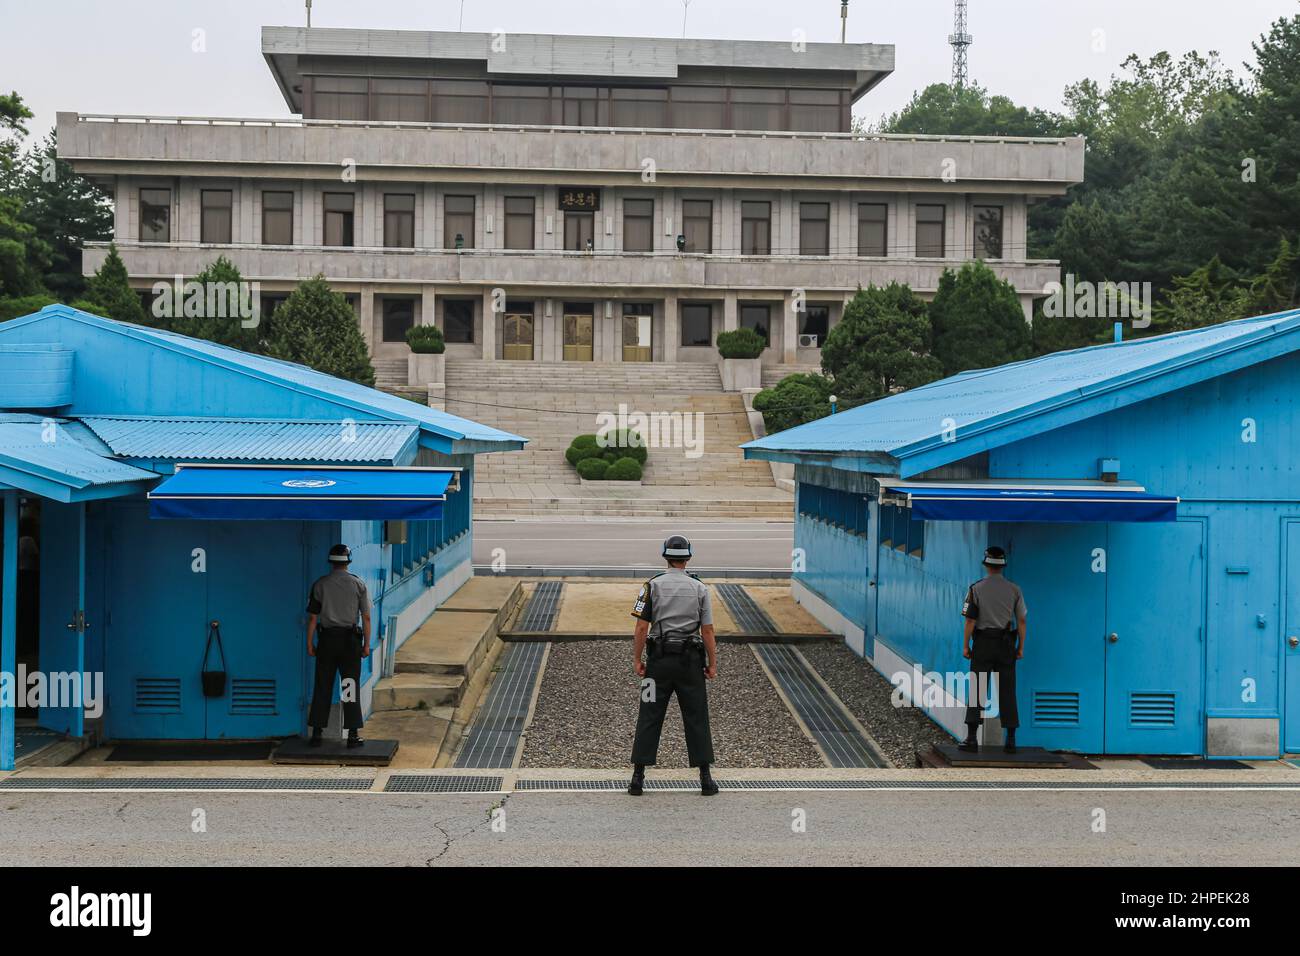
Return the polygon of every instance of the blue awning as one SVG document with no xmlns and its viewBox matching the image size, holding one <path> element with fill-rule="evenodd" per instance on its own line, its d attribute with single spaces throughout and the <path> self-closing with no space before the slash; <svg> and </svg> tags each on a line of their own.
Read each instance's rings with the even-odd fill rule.
<svg viewBox="0 0 1300 956">
<path fill-rule="evenodd" d="M 178 465 L 176 473 L 159 484 L 149 495 L 151 517 L 218 520 L 440 520 L 448 488 L 459 473 L 457 469 L 340 467 L 336 468 Z"/>
<path fill-rule="evenodd" d="M 896 503 L 911 509 L 913 517 L 924 520 L 1057 523 L 1092 522 L 1171 522 L 1177 519 L 1178 498 L 1151 494 L 1140 486 L 1129 484 L 1099 483 L 1092 485 L 1000 482 L 995 484 L 957 483 L 913 484 L 881 480 L 882 501 Z"/>
</svg>

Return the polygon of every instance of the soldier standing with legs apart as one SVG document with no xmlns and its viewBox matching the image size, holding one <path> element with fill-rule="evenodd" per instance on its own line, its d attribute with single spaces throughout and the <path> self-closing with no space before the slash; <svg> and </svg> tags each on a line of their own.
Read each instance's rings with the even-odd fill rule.
<svg viewBox="0 0 1300 956">
<path fill-rule="evenodd" d="M 978 752 L 977 732 L 982 722 L 982 711 L 987 706 L 992 672 L 998 675 L 999 713 L 1005 732 L 1005 753 L 1017 753 L 1015 734 L 1018 723 L 1015 674 L 1016 661 L 1023 658 L 1027 611 L 1021 589 L 1003 576 L 1006 560 L 1004 549 L 994 546 L 986 549 L 983 562 L 987 575 L 969 588 L 962 611 L 965 620 L 962 655 L 971 661 L 972 680 L 969 693 L 973 701 L 966 710 L 967 738 L 958 748 L 963 751 Z"/>
<path fill-rule="evenodd" d="M 655 764 L 662 727 L 670 698 L 676 693 L 682 714 L 690 765 L 699 768 L 702 795 L 709 796 L 719 792 L 709 770 L 714 759 L 709 722 L 706 682 L 717 675 L 717 649 L 708 588 L 685 568 L 692 555 L 691 545 L 685 537 L 675 534 L 664 542 L 662 553 L 670 568 L 644 583 L 631 614 L 638 619 L 634 635 L 634 665 L 637 675 L 642 678 L 640 706 L 632 755 L 634 773 L 627 793 L 637 796 L 643 793 L 645 766 Z"/>
<path fill-rule="evenodd" d="M 351 552 L 347 545 L 337 544 L 329 551 L 330 573 L 314 582 L 309 594 L 307 632 L 307 653 L 315 658 L 315 678 L 309 718 L 312 734 L 308 745 L 321 747 L 323 727 L 328 723 L 335 673 L 340 675 L 344 725 L 348 732 L 347 748 L 357 748 L 365 742 L 358 736 L 363 723 L 360 699 L 360 681 L 361 659 L 369 656 L 371 627 L 370 601 L 365 583 L 349 571 Z"/>
</svg>

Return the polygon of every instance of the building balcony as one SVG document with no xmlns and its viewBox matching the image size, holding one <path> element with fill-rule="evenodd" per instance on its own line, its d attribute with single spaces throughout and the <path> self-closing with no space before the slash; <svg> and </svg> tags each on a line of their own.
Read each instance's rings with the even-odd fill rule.
<svg viewBox="0 0 1300 956">
<path fill-rule="evenodd" d="M 460 250 L 222 244 L 118 242 L 118 250 L 132 279 L 156 281 L 196 275 L 221 255 L 231 260 L 249 282 L 294 282 L 320 273 L 333 282 L 369 284 L 432 284 L 456 286 L 503 287 L 513 290 L 573 289 L 606 290 L 612 295 L 621 289 L 658 290 L 667 295 L 700 295 L 715 291 L 783 293 L 793 289 L 850 295 L 860 286 L 900 281 L 923 293 L 934 293 L 944 268 L 959 268 L 964 259 L 830 256 L 739 256 L 666 252 L 646 253 L 479 249 Z M 1048 260 L 991 260 L 984 261 L 1023 296 L 1041 295 L 1046 284 L 1059 280 L 1059 263 Z M 101 266 L 107 251 L 107 243 L 90 243 L 85 250 L 83 268 L 88 274 Z"/>
<path fill-rule="evenodd" d="M 1083 138 L 952 137 L 840 133 L 639 129 L 235 118 L 104 115 L 61 112 L 57 122 L 58 154 L 88 176 L 140 175 L 285 178 L 338 181 L 341 163 L 354 164 L 359 181 L 509 182 L 584 185 L 642 185 L 649 170 L 658 186 L 711 188 L 836 189 L 948 192 L 1010 192 L 1022 195 L 1058 195 L 1084 178 Z"/>
</svg>

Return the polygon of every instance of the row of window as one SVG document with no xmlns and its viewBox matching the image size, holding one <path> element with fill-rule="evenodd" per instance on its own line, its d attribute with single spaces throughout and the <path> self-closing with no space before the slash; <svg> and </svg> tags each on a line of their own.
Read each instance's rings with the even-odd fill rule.
<svg viewBox="0 0 1300 956">
<path fill-rule="evenodd" d="M 866 538 L 868 530 L 868 506 L 866 496 L 801 482 L 798 486 L 797 505 L 799 514 L 804 517 L 829 524 L 849 533 Z M 924 557 L 925 521 L 913 517 L 910 509 L 890 504 L 880 504 L 878 511 L 880 525 L 879 547 L 887 547 L 917 557 Z"/>
<path fill-rule="evenodd" d="M 879 508 L 880 532 L 880 547 L 888 547 L 918 557 L 924 557 L 924 538 L 925 522 L 912 516 L 911 509 L 895 505 L 882 504 Z"/>
<path fill-rule="evenodd" d="M 677 85 L 660 87 L 543 85 L 471 80 L 386 78 L 317 75 L 305 77 L 304 116 L 316 119 L 595 127 L 766 130 L 817 132 L 848 132 L 848 91 L 833 89 L 795 89 Z"/>
<path fill-rule="evenodd" d="M 384 193 L 383 198 L 383 246 L 395 248 L 415 248 L 415 193 Z M 233 241 L 233 190 L 205 189 L 201 191 L 200 241 L 227 245 Z M 324 246 L 355 246 L 355 193 L 326 191 L 322 197 Z M 477 198 L 471 194 L 444 196 L 443 249 L 474 248 Z M 772 205 L 770 201 L 741 201 L 741 255 L 772 255 Z M 799 255 L 824 256 L 831 254 L 829 202 L 799 202 Z M 268 190 L 262 193 L 262 243 L 270 245 L 293 244 L 293 192 Z M 651 252 L 654 248 L 655 200 L 623 199 L 623 252 Z M 164 188 L 140 189 L 139 241 L 170 242 L 171 190 Z M 889 246 L 889 206 L 883 203 L 859 203 L 857 247 L 859 256 L 887 257 Z M 535 245 L 536 197 L 507 196 L 504 205 L 504 249 L 534 249 Z M 713 201 L 684 199 L 680 248 L 687 253 L 713 252 Z M 915 256 L 923 258 L 943 258 L 947 253 L 945 204 L 916 205 Z M 980 204 L 972 208 L 972 244 L 977 258 L 1001 258 L 1003 250 L 1003 207 Z M 564 211 L 564 250 L 587 251 L 594 247 L 595 211 Z"/>
</svg>

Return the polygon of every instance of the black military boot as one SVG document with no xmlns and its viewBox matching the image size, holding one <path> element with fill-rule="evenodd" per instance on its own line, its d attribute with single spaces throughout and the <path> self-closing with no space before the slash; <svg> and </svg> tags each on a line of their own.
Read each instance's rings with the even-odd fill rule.
<svg viewBox="0 0 1300 956">
<path fill-rule="evenodd" d="M 700 773 L 701 795 L 706 796 L 716 795 L 719 791 L 719 787 L 711 775 L 709 764 L 702 764 L 700 767 Z"/>
<path fill-rule="evenodd" d="M 1012 729 L 1007 729 L 1005 735 L 1004 752 L 1008 754 L 1014 754 L 1019 753 L 1016 744 L 1016 732 L 1013 727 Z"/>
<path fill-rule="evenodd" d="M 320 728 L 313 728 L 312 733 L 309 739 L 308 744 L 309 747 L 316 748 L 321 747 L 323 742 L 322 736 L 322 732 Z"/>
<path fill-rule="evenodd" d="M 634 772 L 628 787 L 628 795 L 640 796 L 643 792 L 645 767 L 641 764 L 634 765 Z"/>
<path fill-rule="evenodd" d="M 976 725 L 968 725 L 968 735 L 965 741 L 958 745 L 959 751 L 974 753 L 978 752 L 977 729 Z"/>
<path fill-rule="evenodd" d="M 362 747 L 365 742 L 364 739 L 359 736 L 359 732 L 355 730 L 349 732 L 346 745 L 349 749 Z"/>
</svg>

